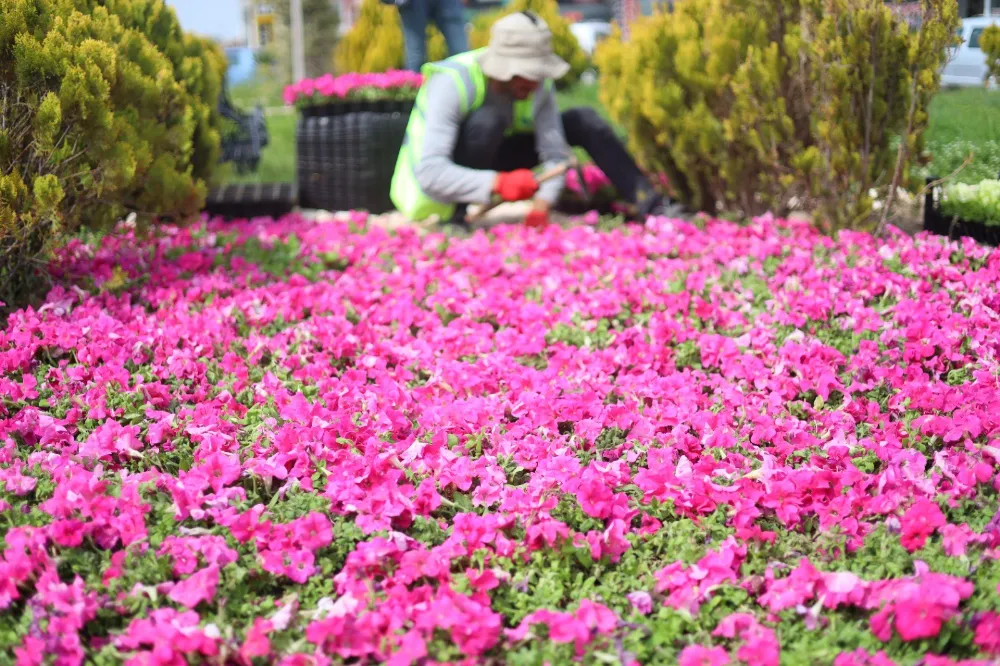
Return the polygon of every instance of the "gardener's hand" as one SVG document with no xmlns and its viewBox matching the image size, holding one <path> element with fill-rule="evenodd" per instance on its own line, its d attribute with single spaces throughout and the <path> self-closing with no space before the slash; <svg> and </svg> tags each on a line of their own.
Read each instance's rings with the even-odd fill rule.
<svg viewBox="0 0 1000 666">
<path fill-rule="evenodd" d="M 498 173 L 494 185 L 493 191 L 498 194 L 506 201 L 521 201 L 531 198 L 538 190 L 539 186 L 532 171 L 525 169 L 519 169 L 514 171 Z"/>
<path fill-rule="evenodd" d="M 533 228 L 542 228 L 548 225 L 550 220 L 549 215 L 549 207 L 547 202 L 535 200 L 533 207 L 526 215 L 524 221 L 526 227 Z"/>
</svg>

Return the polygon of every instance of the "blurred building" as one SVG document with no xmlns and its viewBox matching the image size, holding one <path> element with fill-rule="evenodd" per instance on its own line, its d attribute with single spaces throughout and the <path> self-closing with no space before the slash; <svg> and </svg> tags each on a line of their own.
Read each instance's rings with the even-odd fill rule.
<svg viewBox="0 0 1000 666">
<path fill-rule="evenodd" d="M 612 21 L 615 16 L 615 7 L 618 0 L 557 0 L 562 14 L 571 22 L 588 21 Z M 341 32 L 348 30 L 354 24 L 359 12 L 361 0 L 335 0 L 340 16 L 340 28 Z M 499 9 L 506 5 L 510 0 L 463 0 L 469 20 L 478 12 L 487 12 Z M 659 0 L 634 0 L 644 5 L 656 4 Z"/>
<path fill-rule="evenodd" d="M 563 15 L 572 22 L 585 21 L 616 21 L 625 28 L 639 16 L 648 15 L 659 8 L 672 9 L 673 0 L 557 0 Z M 246 31 L 248 37 L 247 46 L 254 49 L 264 45 L 273 38 L 274 22 L 274 10 L 272 4 L 243 0 Z M 1000 0 L 957 0 L 962 18 L 987 14 L 1000 14 Z M 354 24 L 359 12 L 361 0 L 332 0 L 339 11 L 341 32 L 348 30 Z M 462 0 L 470 16 L 481 11 L 492 11 L 505 5 L 510 0 Z M 900 1 L 896 0 L 886 0 L 899 15 L 908 17 L 919 13 L 919 0 Z"/>
<path fill-rule="evenodd" d="M 1000 0 L 957 0 L 960 18 L 988 15 L 1000 15 Z M 899 1 L 887 0 L 895 12 L 904 16 L 918 15 L 920 11 L 919 2 L 918 0 Z"/>
<path fill-rule="evenodd" d="M 360 11 L 361 0 L 335 0 L 334 3 L 338 11 L 339 17 L 339 33 L 343 34 L 352 27 L 358 16 Z"/>
<path fill-rule="evenodd" d="M 274 6 L 270 3 L 258 2 L 251 0 L 242 0 L 242 11 L 247 47 L 254 50 L 267 46 L 274 38 L 275 23 L 276 19 Z"/>
<path fill-rule="evenodd" d="M 959 17 L 965 18 L 988 15 L 1000 15 L 1000 0 L 957 0 Z M 920 24 L 920 16 L 921 12 L 919 0 L 908 0 L 904 1 L 886 0 L 893 12 L 907 21 L 912 28 L 918 28 Z"/>
<path fill-rule="evenodd" d="M 988 15 L 996 15 L 1000 14 L 1000 1 L 996 0 L 958 0 L 959 10 L 959 15 L 964 18 L 975 16 Z"/>
</svg>

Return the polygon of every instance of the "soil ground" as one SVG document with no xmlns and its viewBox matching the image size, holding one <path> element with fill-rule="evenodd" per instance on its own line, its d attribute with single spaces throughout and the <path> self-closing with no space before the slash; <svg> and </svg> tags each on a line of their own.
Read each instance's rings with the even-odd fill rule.
<svg viewBox="0 0 1000 666">
<path fill-rule="evenodd" d="M 472 225 L 473 230 L 486 229 L 501 224 L 520 223 L 531 205 L 527 202 L 503 203 L 488 213 L 483 218 Z M 923 229 L 923 197 L 906 198 L 897 204 L 897 214 L 892 223 L 907 234 L 914 235 Z M 401 213 L 395 211 L 372 217 L 374 224 L 392 229 L 408 226 L 414 227 L 422 233 L 428 233 L 442 230 L 436 219 L 420 223 L 408 221 Z M 347 216 L 347 213 L 340 213 L 324 211 L 302 211 L 307 217 L 321 221 Z M 579 224 L 579 218 L 558 213 L 552 213 L 551 218 L 552 222 L 563 226 Z M 794 214 L 790 217 L 803 218 L 808 216 L 801 214 Z M 476 211 L 475 206 L 470 206 L 470 215 Z M 449 230 L 448 233 L 462 234 L 461 231 Z"/>
</svg>

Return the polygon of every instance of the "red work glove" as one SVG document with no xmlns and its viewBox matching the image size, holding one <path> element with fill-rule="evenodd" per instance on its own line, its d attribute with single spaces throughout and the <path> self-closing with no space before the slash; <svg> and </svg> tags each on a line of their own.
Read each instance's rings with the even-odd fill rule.
<svg viewBox="0 0 1000 666">
<path fill-rule="evenodd" d="M 498 173 L 494 186 L 494 191 L 506 201 L 520 201 L 532 198 L 539 188 L 533 173 L 527 169 L 519 169 L 514 171 Z"/>
<path fill-rule="evenodd" d="M 524 221 L 525 226 L 532 228 L 543 228 L 549 224 L 549 214 L 547 210 L 531 209 L 526 215 Z"/>
</svg>

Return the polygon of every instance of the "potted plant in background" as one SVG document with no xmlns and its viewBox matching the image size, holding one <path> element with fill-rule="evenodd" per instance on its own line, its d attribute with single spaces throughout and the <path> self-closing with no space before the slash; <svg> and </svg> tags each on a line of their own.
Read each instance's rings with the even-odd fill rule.
<svg viewBox="0 0 1000 666">
<path fill-rule="evenodd" d="M 335 77 L 329 74 L 313 79 L 304 79 L 285 88 L 284 101 L 300 110 L 296 131 L 297 164 L 296 169 L 300 205 L 305 208 L 332 210 L 365 210 L 376 215 L 393 209 L 389 194 L 391 179 L 413 104 L 422 82 L 421 74 L 396 70 L 373 74 L 347 74 Z"/>
<path fill-rule="evenodd" d="M 977 184 L 961 183 L 943 183 L 931 176 L 927 181 L 924 215 L 924 230 L 936 234 L 955 239 L 967 236 L 981 243 L 994 246 L 1000 245 L 1000 178 L 983 180 Z"/>
</svg>

